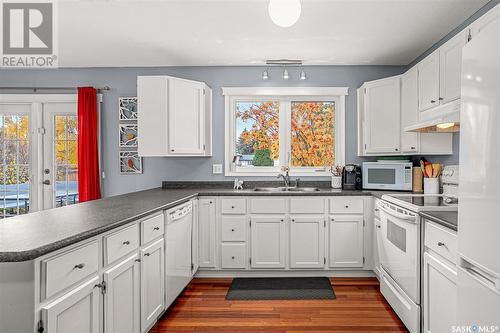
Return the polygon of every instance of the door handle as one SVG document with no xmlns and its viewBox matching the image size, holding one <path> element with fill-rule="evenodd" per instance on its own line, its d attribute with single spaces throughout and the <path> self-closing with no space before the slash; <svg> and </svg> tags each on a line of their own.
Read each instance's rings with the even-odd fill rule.
<svg viewBox="0 0 500 333">
<path fill-rule="evenodd" d="M 49 179 L 47 179 L 43 181 L 43 184 L 46 185 L 50 185 L 51 183 Z"/>
</svg>

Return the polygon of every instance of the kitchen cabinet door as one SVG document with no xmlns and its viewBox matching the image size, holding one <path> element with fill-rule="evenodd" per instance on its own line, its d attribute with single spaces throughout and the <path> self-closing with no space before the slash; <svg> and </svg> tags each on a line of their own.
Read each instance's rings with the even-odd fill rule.
<svg viewBox="0 0 500 333">
<path fill-rule="evenodd" d="M 365 153 L 370 154 L 390 153 L 391 154 L 398 153 L 400 149 L 400 76 L 389 78 L 366 83 L 364 90 L 364 103 L 365 122 L 364 127 L 365 131 L 364 141 Z"/>
<path fill-rule="evenodd" d="M 426 252 L 424 255 L 424 279 L 423 283 L 424 287 L 423 305 L 424 333 L 439 332 L 449 332 L 451 327 L 457 324 L 457 273 L 456 268 L 447 263 L 442 259 L 437 256 L 432 255 Z"/>
<path fill-rule="evenodd" d="M 41 309 L 45 332 L 50 333 L 65 333 L 69 332 L 92 333 L 100 333 L 100 322 L 102 318 L 100 309 L 101 299 L 101 289 L 96 286 L 100 281 L 97 275 L 50 303 L 46 305 Z"/>
<path fill-rule="evenodd" d="M 497 4 L 494 8 L 491 9 L 486 13 L 473 22 L 470 27 L 471 29 L 471 37 L 474 38 L 479 34 L 480 34 L 482 30 L 486 28 L 493 22 L 499 19 L 500 19 L 500 5 Z"/>
<path fill-rule="evenodd" d="M 164 255 L 164 239 L 162 238 L 149 246 L 141 250 L 141 289 L 141 331 L 146 332 L 156 321 L 160 313 L 164 310 L 165 304 L 165 277 L 164 264 L 165 260 Z"/>
<path fill-rule="evenodd" d="M 418 122 L 418 88 L 417 90 L 418 80 L 417 70 L 415 66 L 402 76 L 401 81 L 401 149 L 402 153 L 417 153 L 419 149 L 419 133 L 413 132 L 405 132 L 405 127 L 413 125 Z"/>
<path fill-rule="evenodd" d="M 363 256 L 363 215 L 335 215 L 330 217 L 329 230 L 329 267 L 363 267 L 364 263 Z"/>
<path fill-rule="evenodd" d="M 191 247 L 192 245 L 191 251 L 192 259 L 191 261 L 192 265 L 192 276 L 195 275 L 199 267 L 199 209 L 198 211 L 199 204 L 199 200 L 192 200 L 193 208 L 193 223 L 192 230 Z"/>
<path fill-rule="evenodd" d="M 104 280 L 106 283 L 106 293 L 104 299 L 104 313 L 105 323 L 104 325 L 106 333 L 140 333 L 140 266 L 138 254 L 134 254 L 128 258 L 112 267 L 104 272 Z"/>
<path fill-rule="evenodd" d="M 380 264 L 380 258 L 378 250 L 378 239 L 380 239 L 379 233 L 381 228 L 380 224 L 381 222 L 379 217 L 375 216 L 374 218 L 374 222 L 373 243 L 373 258 L 374 270 L 378 277 L 382 276 L 381 275 Z M 379 208 L 375 208 L 376 211 Z"/>
<path fill-rule="evenodd" d="M 437 50 L 417 64 L 418 76 L 418 103 L 419 111 L 423 111 L 439 105 L 439 82 L 440 76 L 439 65 L 440 57 L 439 50 Z"/>
<path fill-rule="evenodd" d="M 322 216 L 299 216 L 291 216 L 290 259 L 291 261 L 290 266 L 292 268 L 323 268 L 325 264 L 324 241 L 325 218 Z"/>
<path fill-rule="evenodd" d="M 286 249 L 285 230 L 285 215 L 277 217 L 275 216 L 270 217 L 264 216 L 251 216 L 251 268 L 285 268 L 285 253 Z"/>
<path fill-rule="evenodd" d="M 202 155 L 204 152 L 204 96 L 205 92 L 203 83 L 176 79 L 170 79 L 168 87 L 169 105 L 168 129 L 169 137 L 169 153 L 172 155 Z"/>
<path fill-rule="evenodd" d="M 439 99 L 442 105 L 443 104 L 454 100 L 460 98 L 461 82 L 462 49 L 467 41 L 467 35 L 466 31 L 462 31 L 444 44 L 439 48 L 440 58 L 440 94 Z"/>
<path fill-rule="evenodd" d="M 215 198 L 200 198 L 198 205 L 198 245 L 199 267 L 204 268 L 216 268 L 216 211 Z"/>
</svg>

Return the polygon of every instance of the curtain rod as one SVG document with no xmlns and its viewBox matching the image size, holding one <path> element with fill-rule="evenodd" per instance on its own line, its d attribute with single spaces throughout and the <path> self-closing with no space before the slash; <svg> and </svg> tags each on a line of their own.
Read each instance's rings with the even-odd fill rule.
<svg viewBox="0 0 500 333">
<path fill-rule="evenodd" d="M 22 86 L 16 87 L 13 86 L 9 87 L 4 87 L 0 86 L 0 90 L 33 90 L 31 91 L 36 92 L 39 90 L 76 90 L 79 88 L 77 87 L 25 87 L 27 86 L 21 87 Z M 109 91 L 111 88 L 108 86 L 105 86 L 101 87 L 96 87 L 94 88 L 98 91 Z"/>
</svg>

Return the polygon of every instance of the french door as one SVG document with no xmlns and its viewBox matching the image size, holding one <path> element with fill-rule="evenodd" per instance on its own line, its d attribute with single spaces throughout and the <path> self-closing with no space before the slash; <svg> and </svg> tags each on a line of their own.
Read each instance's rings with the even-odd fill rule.
<svg viewBox="0 0 500 333">
<path fill-rule="evenodd" d="M 0 219 L 44 209 L 74 204 L 78 202 L 78 171 L 77 166 L 78 158 L 77 141 L 78 137 L 77 114 L 77 95 L 0 95 Z"/>
</svg>

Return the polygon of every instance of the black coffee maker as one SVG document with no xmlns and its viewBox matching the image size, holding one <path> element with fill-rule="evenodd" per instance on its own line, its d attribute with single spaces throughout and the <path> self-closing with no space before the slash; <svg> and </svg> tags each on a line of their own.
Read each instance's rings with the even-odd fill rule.
<svg viewBox="0 0 500 333">
<path fill-rule="evenodd" d="M 342 188 L 346 190 L 362 190 L 362 170 L 360 165 L 348 164 L 343 168 L 342 184 Z"/>
</svg>

